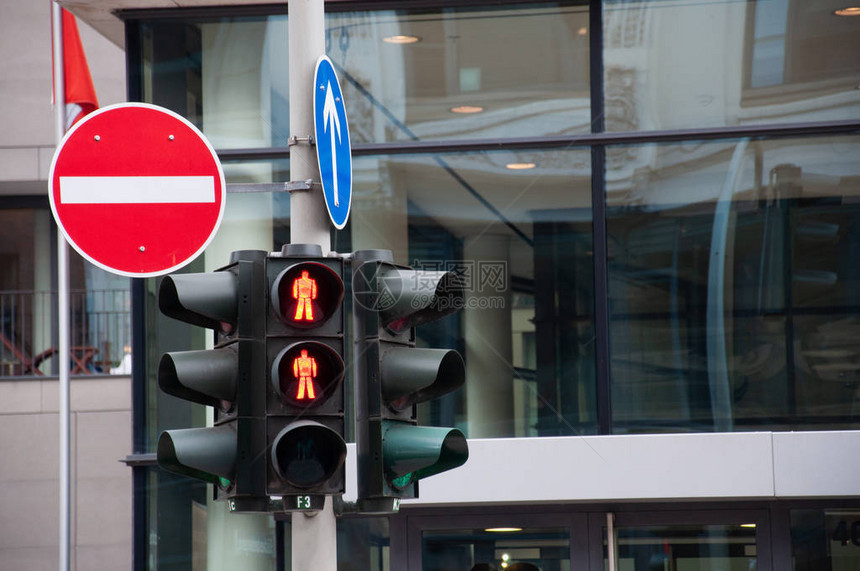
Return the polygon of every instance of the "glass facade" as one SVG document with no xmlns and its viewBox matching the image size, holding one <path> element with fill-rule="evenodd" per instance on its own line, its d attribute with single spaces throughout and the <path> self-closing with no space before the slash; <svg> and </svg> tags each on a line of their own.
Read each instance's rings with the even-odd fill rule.
<svg viewBox="0 0 860 571">
<path fill-rule="evenodd" d="M 845 3 L 832 0 L 810 2 L 802 0 L 728 1 L 682 3 L 659 0 L 609 0 L 604 3 L 604 58 L 607 131 L 661 130 L 856 119 L 860 111 L 856 80 L 860 65 L 854 54 L 858 46 L 857 25 L 851 18 L 834 15 Z"/>
<path fill-rule="evenodd" d="M 860 95 L 856 49 L 860 20 L 837 16 L 835 3 L 792 0 L 690 2 L 608 0 L 604 2 L 404 3 L 391 10 L 342 1 L 327 5 L 326 50 L 341 77 L 355 156 L 351 221 L 331 236 L 334 251 L 389 248 L 398 264 L 457 270 L 468 284 L 463 312 L 418 330 L 418 344 L 459 349 L 467 363 L 464 389 L 418 409 L 421 423 L 460 427 L 470 438 L 574 436 L 592 434 L 855 429 L 860 364 L 853 338 L 860 309 L 853 258 L 860 241 L 853 214 L 860 183 Z M 281 7 L 130 14 L 126 22 L 132 96 L 170 108 L 195 122 L 223 158 L 229 193 L 226 217 L 215 241 L 187 271 L 210 271 L 225 264 L 233 249 L 277 250 L 289 240 L 289 148 L 288 16 Z M 718 519 L 618 529 L 619 555 L 627 569 L 768 569 L 770 552 L 762 559 L 762 523 Z M 503 545 L 481 526 L 449 524 L 416 536 L 422 555 L 415 569 L 501 568 L 504 554 L 540 569 L 576 569 L 583 558 L 602 558 L 601 523 L 581 528 L 533 524 L 516 545 Z M 200 536 L 216 537 L 223 506 L 210 500 L 205 487 L 148 470 L 145 525 L 152 535 L 147 566 L 152 569 L 206 568 Z M 150 454 L 161 429 L 205 425 L 206 412 L 158 392 L 154 366 L 161 351 L 204 348 L 210 341 L 193 328 L 160 317 L 155 305 L 156 279 L 138 288 L 147 365 L 137 388 L 142 423 L 135 453 Z M 405 557 L 394 548 L 396 517 L 375 522 L 343 519 L 341 542 L 363 553 L 342 569 L 393 569 Z M 238 532 L 255 569 L 281 567 L 283 525 L 252 518 Z M 165 523 L 175 513 L 185 522 L 181 535 Z M 806 524 L 803 514 L 791 517 L 792 536 Z M 586 556 L 576 537 L 590 537 Z"/>
<path fill-rule="evenodd" d="M 610 148 L 607 155 L 620 157 L 607 168 L 607 219 L 613 425 L 616 432 L 690 431 L 785 430 L 857 426 L 852 341 L 858 303 L 853 298 L 858 290 L 852 259 L 856 245 L 854 212 L 860 169 L 843 157 L 860 155 L 860 138 L 832 136 L 767 140 L 695 141 Z"/>
</svg>

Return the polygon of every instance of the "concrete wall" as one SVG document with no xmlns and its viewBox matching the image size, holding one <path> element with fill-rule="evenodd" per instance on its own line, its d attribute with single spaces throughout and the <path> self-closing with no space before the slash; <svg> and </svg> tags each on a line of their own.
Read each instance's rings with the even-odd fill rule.
<svg viewBox="0 0 860 571">
<path fill-rule="evenodd" d="M 132 551 L 132 486 L 131 469 L 121 462 L 131 451 L 130 377 L 108 377 L 72 378 L 70 395 L 72 516 L 71 537 L 71 570 L 131 569 Z M 38 379 L 24 380 L 0 380 L 0 571 L 37 571 L 57 569 L 59 558 L 59 445 L 58 384 L 57 379 Z"/>
<path fill-rule="evenodd" d="M 56 379 L 0 380 L 0 571 L 57 570 L 59 558 L 59 459 L 58 387 Z M 131 470 L 119 462 L 131 449 L 130 378 L 117 377 L 74 379 L 71 386 L 72 494 L 72 569 L 128 569 L 131 565 Z M 51 3 L 28 0 L 3 0 L 0 4 L 0 154 L 0 208 L 8 207 L 3 196 L 47 193 L 47 177 L 55 147 L 52 98 Z M 101 106 L 125 101 L 125 57 L 122 49 L 79 20 L 78 25 Z"/>
<path fill-rule="evenodd" d="M 3 0 L 0 4 L 0 80 L 0 184 L 0 195 L 46 193 L 48 174 L 55 147 L 52 99 L 51 3 L 31 0 Z M 78 25 L 99 101 L 101 106 L 125 101 L 125 59 L 124 51 L 79 20 Z"/>
</svg>

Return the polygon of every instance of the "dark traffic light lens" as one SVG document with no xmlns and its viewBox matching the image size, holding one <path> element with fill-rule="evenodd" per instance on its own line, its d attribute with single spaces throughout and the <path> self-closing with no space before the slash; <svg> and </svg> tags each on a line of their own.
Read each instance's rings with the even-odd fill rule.
<svg viewBox="0 0 860 571">
<path fill-rule="evenodd" d="M 312 488 L 330 479 L 343 463 L 346 453 L 346 446 L 339 434 L 326 426 L 312 421 L 304 421 L 290 425 L 282 430 L 274 440 L 272 448 L 272 460 L 279 477 L 290 485 L 301 488 Z"/>
</svg>

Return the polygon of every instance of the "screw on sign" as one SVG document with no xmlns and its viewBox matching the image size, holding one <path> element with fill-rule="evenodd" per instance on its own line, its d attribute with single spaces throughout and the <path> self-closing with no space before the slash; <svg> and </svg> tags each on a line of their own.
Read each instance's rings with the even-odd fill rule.
<svg viewBox="0 0 860 571">
<path fill-rule="evenodd" d="M 49 199 L 56 222 L 70 244 L 86 259 L 112 273 L 133 277 L 147 277 L 167 274 L 189 263 L 203 251 L 215 235 L 224 213 L 226 184 L 220 163 L 214 150 L 199 130 L 184 118 L 166 109 L 146 104 L 128 103 L 103 108 L 89 115 L 68 132 L 55 153 L 49 178 Z"/>
</svg>

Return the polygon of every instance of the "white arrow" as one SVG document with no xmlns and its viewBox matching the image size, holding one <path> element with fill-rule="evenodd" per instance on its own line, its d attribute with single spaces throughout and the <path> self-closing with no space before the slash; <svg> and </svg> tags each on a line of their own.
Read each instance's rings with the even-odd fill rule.
<svg viewBox="0 0 860 571">
<path fill-rule="evenodd" d="M 335 131 L 337 131 L 337 142 L 339 143 L 341 138 L 340 129 L 340 124 L 333 94 L 332 95 L 331 83 L 328 81 L 323 111 L 323 123 L 324 131 L 329 130 L 331 139 L 331 155 L 333 178 L 333 187 L 334 205 L 339 207 L 339 200 L 338 181 Z M 333 128 L 329 129 L 330 123 L 333 123 Z"/>
</svg>

